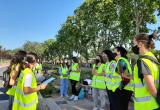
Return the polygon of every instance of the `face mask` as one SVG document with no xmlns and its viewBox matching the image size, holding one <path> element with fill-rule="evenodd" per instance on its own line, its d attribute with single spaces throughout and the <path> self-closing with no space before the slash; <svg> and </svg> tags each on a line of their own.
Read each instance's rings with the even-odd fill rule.
<svg viewBox="0 0 160 110">
<path fill-rule="evenodd" d="M 139 54 L 139 48 L 136 44 L 136 46 L 132 47 L 132 50 L 135 54 Z"/>
<path fill-rule="evenodd" d="M 96 59 L 95 62 L 97 64 L 101 61 L 98 59 Z"/>
</svg>

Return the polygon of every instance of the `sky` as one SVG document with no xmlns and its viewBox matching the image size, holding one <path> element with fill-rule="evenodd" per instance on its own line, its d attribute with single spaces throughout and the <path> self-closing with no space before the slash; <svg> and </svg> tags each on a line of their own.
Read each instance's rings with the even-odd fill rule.
<svg viewBox="0 0 160 110">
<path fill-rule="evenodd" d="M 62 24 L 66 21 L 67 17 L 73 15 L 75 9 L 80 6 L 83 2 L 83 0 L 0 0 L 0 45 L 1 45 L 7 49 L 13 49 L 21 47 L 28 40 L 33 41 L 42 42 L 48 39 L 52 38 L 56 35 Z"/>
<path fill-rule="evenodd" d="M 0 0 L 0 45 L 7 49 L 13 49 L 22 47 L 22 46 L 27 40 L 32 41 L 42 42 L 48 39 L 52 38 L 56 35 L 62 24 L 66 21 L 67 17 L 73 15 L 75 9 L 80 6 L 83 2 L 85 0 Z M 148 28 L 154 29 L 160 26 L 160 17 L 158 17 L 158 20 L 157 24 L 152 24 L 148 25 Z M 156 49 L 160 49 L 160 42 L 156 42 Z"/>
</svg>

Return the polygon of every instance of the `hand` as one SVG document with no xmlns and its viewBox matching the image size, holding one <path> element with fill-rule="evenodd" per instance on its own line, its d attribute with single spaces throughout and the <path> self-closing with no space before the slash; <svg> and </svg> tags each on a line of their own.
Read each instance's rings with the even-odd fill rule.
<svg viewBox="0 0 160 110">
<path fill-rule="evenodd" d="M 39 84 L 40 90 L 44 90 L 47 86 L 47 85 L 42 83 L 40 86 Z"/>
<path fill-rule="evenodd" d="M 124 73 L 122 73 L 122 77 L 129 79 L 132 79 L 132 77 Z"/>
</svg>

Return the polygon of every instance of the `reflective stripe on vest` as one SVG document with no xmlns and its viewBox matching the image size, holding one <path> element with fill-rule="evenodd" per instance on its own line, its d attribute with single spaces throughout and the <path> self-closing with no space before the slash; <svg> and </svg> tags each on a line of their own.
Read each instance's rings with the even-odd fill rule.
<svg viewBox="0 0 160 110">
<path fill-rule="evenodd" d="M 16 87 L 16 92 L 20 94 L 21 95 L 25 96 L 25 97 L 29 95 L 30 94 L 24 94 L 24 92 L 17 88 Z"/>
<path fill-rule="evenodd" d="M 155 97 L 153 97 L 150 93 L 147 88 L 146 82 L 145 82 L 143 78 L 143 84 L 142 82 L 140 78 L 139 79 L 139 75 L 138 71 L 139 72 L 137 64 L 136 64 L 134 68 L 134 84 L 135 82 L 134 87 L 135 87 L 134 90 L 135 93 L 134 94 L 135 98 L 134 99 L 135 103 L 134 101 L 134 106 L 135 110 L 153 110 L 158 108 L 159 106 L 155 99 Z M 159 75 L 158 66 L 151 61 L 147 59 L 143 58 L 139 59 L 142 60 L 147 66 L 150 71 L 150 75 L 151 75 L 154 81 L 154 86 L 155 86 L 157 90 L 159 86 Z M 149 56 L 154 57 L 153 53 L 149 52 L 146 52 L 145 55 Z M 158 69 L 155 69 L 156 68 Z"/>
<path fill-rule="evenodd" d="M 144 88 L 142 87 L 146 86 L 146 84 L 138 83 L 140 84 L 134 84 L 134 87 L 137 88 Z M 154 83 L 155 84 L 159 84 L 159 80 L 155 80 Z"/>
<path fill-rule="evenodd" d="M 134 98 L 136 102 L 143 102 L 150 101 L 151 100 L 151 96 L 148 96 L 144 97 Z"/>
<path fill-rule="evenodd" d="M 24 107 L 28 107 L 33 105 L 36 104 L 37 100 L 38 99 L 36 99 L 30 103 L 26 104 L 23 103 L 18 100 L 14 99 L 14 103 L 16 103 L 21 106 Z"/>
</svg>

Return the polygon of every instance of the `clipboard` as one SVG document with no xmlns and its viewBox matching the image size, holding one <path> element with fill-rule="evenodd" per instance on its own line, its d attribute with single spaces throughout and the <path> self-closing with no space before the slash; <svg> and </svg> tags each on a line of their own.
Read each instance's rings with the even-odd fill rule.
<svg viewBox="0 0 160 110">
<path fill-rule="evenodd" d="M 43 84 L 47 84 L 53 81 L 54 80 L 56 79 L 53 77 L 50 78 L 43 82 Z"/>
</svg>

